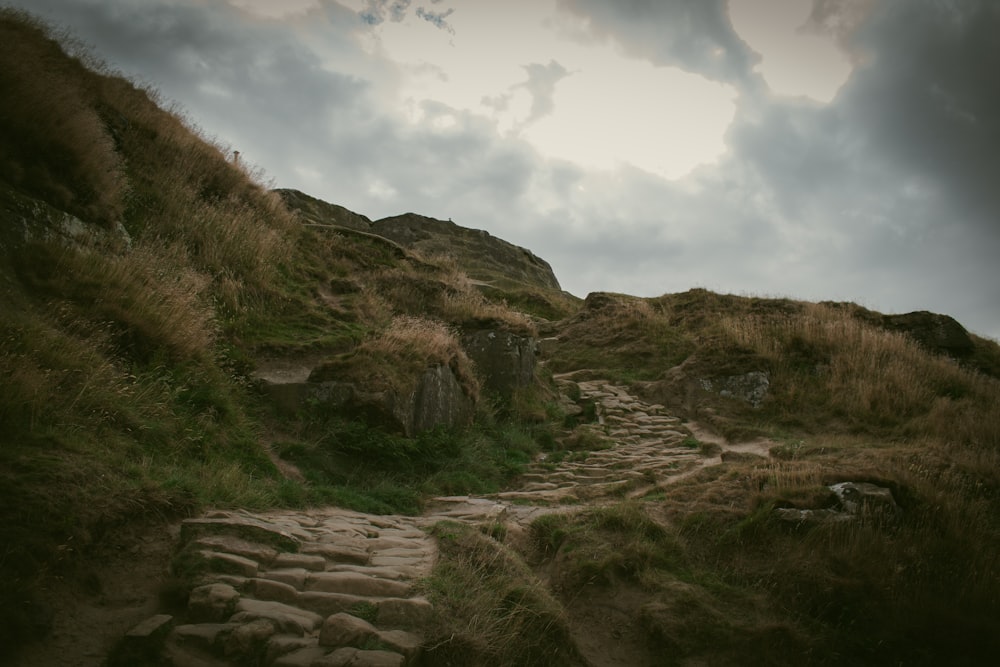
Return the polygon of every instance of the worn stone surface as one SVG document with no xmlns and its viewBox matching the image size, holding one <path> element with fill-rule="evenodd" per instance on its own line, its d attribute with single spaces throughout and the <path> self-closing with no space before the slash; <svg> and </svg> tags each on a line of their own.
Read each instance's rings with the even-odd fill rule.
<svg viewBox="0 0 1000 667">
<path fill-rule="evenodd" d="M 339 613 L 329 616 L 324 623 L 319 636 L 319 644 L 323 646 L 338 647 L 352 646 L 358 647 L 367 641 L 377 638 L 378 634 L 377 628 L 367 621 L 346 613 Z"/>
<path fill-rule="evenodd" d="M 197 587 L 190 592 L 188 602 L 188 613 L 190 618 L 197 622 L 222 622 L 234 613 L 235 608 L 240 596 L 236 589 L 227 584 L 215 583 Z"/>
<path fill-rule="evenodd" d="M 319 365 L 309 375 L 309 387 L 299 393 L 301 400 L 327 405 L 332 409 L 345 412 L 391 431 L 412 436 L 438 426 L 455 426 L 468 424 L 472 418 L 474 402 L 459 382 L 449 366 L 441 364 L 430 367 L 414 378 L 410 389 L 405 391 L 389 390 L 369 391 L 356 385 L 336 382 L 337 363 Z"/>
<path fill-rule="evenodd" d="M 402 414 L 403 429 L 406 435 L 412 435 L 433 429 L 438 426 L 455 426 L 468 424 L 472 419 L 474 404 L 459 383 L 451 369 L 444 365 L 438 365 L 426 370 L 421 377 L 412 401 L 412 414 Z"/>
<path fill-rule="evenodd" d="M 399 666 L 417 664 L 428 637 L 424 634 L 435 625 L 434 608 L 417 583 L 430 575 L 437 559 L 437 545 L 427 531 L 443 519 L 480 526 L 503 524 L 510 532 L 524 531 L 537 516 L 576 509 L 580 500 L 642 495 L 696 470 L 707 458 L 689 442 L 690 432 L 661 405 L 639 399 L 626 388 L 604 380 L 558 375 L 554 381 L 581 402 L 588 402 L 594 421 L 561 434 L 563 450 L 529 464 L 515 489 L 485 497 L 459 496 L 436 498 L 424 516 L 371 515 L 335 508 L 255 513 L 216 511 L 182 523 L 180 553 L 208 551 L 212 558 L 189 561 L 189 568 L 201 564 L 205 571 L 191 573 L 200 584 L 191 591 L 186 618 L 169 632 L 161 652 L 162 661 L 182 666 L 258 664 L 267 667 L 314 667 L 326 665 Z M 576 451 L 570 448 L 585 440 L 598 449 Z M 214 565 L 221 562 L 233 566 L 222 572 Z M 579 437 L 590 429 L 593 437 Z"/>
<path fill-rule="evenodd" d="M 461 339 L 463 348 L 469 357 L 475 364 L 484 388 L 503 396 L 509 396 L 517 388 L 528 386 L 533 382 L 536 363 L 536 340 L 531 337 L 494 329 L 466 332 Z"/>
</svg>

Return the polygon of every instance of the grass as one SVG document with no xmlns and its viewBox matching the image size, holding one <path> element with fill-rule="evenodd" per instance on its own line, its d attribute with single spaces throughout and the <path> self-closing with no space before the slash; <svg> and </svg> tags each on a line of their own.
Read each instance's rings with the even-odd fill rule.
<svg viewBox="0 0 1000 667">
<path fill-rule="evenodd" d="M 650 300 L 624 295 L 599 293 L 588 296 L 582 311 L 560 326 L 558 351 L 551 361 L 553 372 L 562 372 L 580 369 L 600 370 L 608 380 L 627 382 L 654 379 L 664 371 L 683 361 L 694 349 L 694 342 L 661 315 L 656 305 Z"/>
<path fill-rule="evenodd" d="M 0 234 L 0 549 L 0 646 L 7 650 L 45 626 L 31 595 L 55 573 L 71 577 L 75 560 L 131 524 L 178 518 L 211 506 L 248 508 L 334 504 L 375 513 L 418 513 L 426 496 L 500 491 L 540 450 L 575 459 L 605 445 L 600 432 L 580 420 L 565 422 L 548 373 L 590 368 L 596 377 L 631 383 L 646 397 L 729 434 L 767 434 L 778 440 L 771 460 L 733 457 L 636 501 L 539 519 L 532 529 L 537 558 L 552 566 L 563 591 L 622 587 L 647 594 L 634 619 L 664 656 L 704 663 L 874 663 L 985 662 L 996 654 L 1000 493 L 1000 346 L 973 335 L 974 351 L 960 362 L 928 352 L 915 340 L 841 307 L 695 291 L 647 299 L 599 292 L 585 302 L 484 274 L 471 281 L 453 258 L 415 253 L 368 233 L 300 224 L 249 168 L 232 162 L 229 149 L 198 132 L 189 119 L 167 110 L 156 92 L 115 76 L 91 58 L 65 55 L 67 40 L 23 13 L 0 9 L 0 78 L 5 123 L 0 128 L 0 195 L 9 222 Z M 501 400 L 480 395 L 474 425 L 401 439 L 357 420 L 307 410 L 299 418 L 280 417 L 261 402 L 248 377 L 260 357 L 326 357 L 331 371 L 372 388 L 406 390 L 414 375 L 437 363 L 451 367 L 471 398 L 479 396 L 476 372 L 458 343 L 460 331 L 480 327 L 560 338 L 538 383 Z M 505 543 L 511 532 L 496 524 L 477 530 L 443 524 L 436 529 L 443 557 L 427 589 L 444 612 L 430 664 L 569 664 L 576 660 L 559 605 Z M 831 502 L 827 484 L 850 479 L 888 485 L 903 510 L 893 522 L 872 515 L 847 525 L 794 526 L 774 519 L 774 507 L 816 508 Z M 770 394 L 758 409 L 698 391 L 697 379 L 767 370 Z M 58 228 L 66 223 L 118 241 L 105 247 L 67 243 Z M 262 444 L 273 440 L 275 453 L 299 466 L 307 481 L 282 479 Z M 43 231 L 24 236 L 22 218 Z"/>
<path fill-rule="evenodd" d="M 448 665 L 457 661 L 464 665 L 575 665 L 581 663 L 574 647 L 560 606 L 515 553 L 490 536 L 494 532 L 452 522 L 440 522 L 432 530 L 440 546 L 440 559 L 426 585 L 428 598 L 434 603 L 439 615 L 439 626 L 433 629 L 423 660 L 430 665 Z"/>
</svg>

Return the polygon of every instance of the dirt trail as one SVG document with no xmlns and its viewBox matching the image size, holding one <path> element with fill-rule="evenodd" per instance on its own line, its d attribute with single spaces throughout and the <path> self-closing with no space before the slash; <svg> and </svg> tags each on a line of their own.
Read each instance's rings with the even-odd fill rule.
<svg viewBox="0 0 1000 667">
<path fill-rule="evenodd" d="M 456 496 L 433 499 L 426 514 L 418 517 L 368 515 L 336 508 L 255 513 L 215 512 L 182 522 L 177 539 L 193 564 L 213 572 L 191 594 L 183 625 L 168 615 L 150 615 L 150 591 L 135 593 L 144 604 L 131 615 L 147 621 L 130 630 L 125 647 L 142 660 L 147 646 L 156 645 L 160 656 L 177 665 L 229 665 L 257 654 L 268 667 L 305 667 L 345 665 L 378 667 L 410 665 L 417 660 L 433 607 L 419 592 L 418 582 L 429 574 L 437 559 L 437 547 L 427 530 L 442 519 L 468 523 L 503 522 L 525 528 L 538 516 L 628 497 L 639 497 L 721 459 L 704 457 L 689 429 L 659 406 L 642 402 L 625 388 L 603 380 L 576 381 L 581 400 L 594 402 L 598 422 L 587 426 L 608 439 L 609 449 L 542 457 L 527 467 L 517 488 L 487 497 Z M 609 623 L 609 618 L 626 613 L 628 601 L 607 598 L 601 614 L 595 599 L 567 611 L 580 647 L 592 666 L 643 662 L 639 636 L 629 640 L 627 624 Z M 81 636 L 95 610 L 82 605 L 75 610 L 83 616 L 65 624 L 69 629 L 18 665 L 66 664 L 66 655 L 80 655 L 72 664 L 98 666 L 104 659 L 96 645 Z M 146 563 L 136 587 L 150 589 L 165 577 L 166 562 L 152 572 Z M 727 448 L 766 453 L 764 442 L 734 447 L 724 443 Z M 697 426 L 694 434 L 701 440 L 716 440 Z M 572 374 L 555 378 L 562 385 L 573 383 Z M 132 577 L 123 572 L 119 584 Z"/>
</svg>

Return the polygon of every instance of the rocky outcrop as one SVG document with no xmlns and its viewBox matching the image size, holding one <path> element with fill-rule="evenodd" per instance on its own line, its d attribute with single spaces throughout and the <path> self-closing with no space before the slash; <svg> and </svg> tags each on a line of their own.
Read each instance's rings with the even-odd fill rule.
<svg viewBox="0 0 1000 667">
<path fill-rule="evenodd" d="M 18 192 L 4 185 L 0 185 L 0 215 L 5 220 L 0 232 L 0 250 L 12 253 L 32 242 L 53 242 L 78 250 L 93 250 L 103 252 L 125 252 L 132 248 L 132 239 L 119 221 L 109 226 L 86 222 L 70 214 L 55 208 L 44 202 Z"/>
<path fill-rule="evenodd" d="M 512 392 L 518 388 L 530 385 L 533 381 L 537 357 L 536 353 L 537 347 L 536 341 L 533 337 L 492 329 L 467 332 L 461 338 L 461 343 L 468 357 L 474 362 L 483 387 L 487 390 L 502 396 L 510 396 Z"/>
<path fill-rule="evenodd" d="M 767 396 L 770 385 L 768 373 L 761 371 L 752 371 L 744 374 L 710 378 L 702 378 L 700 382 L 702 389 L 708 392 L 715 393 L 724 398 L 732 398 L 746 402 L 756 409 Z"/>
<path fill-rule="evenodd" d="M 965 328 L 950 316 L 923 311 L 919 311 L 898 315 L 882 315 L 881 326 L 892 331 L 900 332 L 910 337 L 926 349 L 937 354 L 943 354 L 958 359 L 962 359 L 972 354 L 975 349 L 975 345 Z"/>
<path fill-rule="evenodd" d="M 410 437 L 439 426 L 459 426 L 468 424 L 473 416 L 474 403 L 448 366 L 436 365 L 426 369 L 414 383 L 411 391 L 401 392 L 393 390 L 369 391 L 352 383 L 340 382 L 330 377 L 323 367 L 315 369 L 306 383 L 301 384 L 294 392 L 299 404 L 316 403 L 363 418 L 371 424 Z"/>
<path fill-rule="evenodd" d="M 882 519 L 890 519 L 896 516 L 900 510 L 890 489 L 866 482 L 854 482 L 849 481 L 832 484 L 827 487 L 836 499 L 836 503 L 834 507 L 808 508 L 784 507 L 775 509 L 774 514 L 781 520 L 796 524 L 812 524 L 851 521 L 862 515 L 876 516 Z"/>
<path fill-rule="evenodd" d="M 560 286 L 549 264 L 528 250 L 492 236 L 486 231 L 466 228 L 449 221 L 443 221 L 411 213 L 378 220 L 372 223 L 371 231 L 392 240 L 409 249 L 417 249 L 427 256 L 442 255 L 453 257 L 462 269 L 473 279 L 488 282 L 503 281 L 549 289 L 559 290 Z"/>
<path fill-rule="evenodd" d="M 351 211 L 342 206 L 329 203 L 293 189 L 278 189 L 274 191 L 283 199 L 287 208 L 298 215 L 301 221 L 307 224 L 330 225 L 367 232 L 371 232 L 372 221 L 365 216 Z"/>
</svg>

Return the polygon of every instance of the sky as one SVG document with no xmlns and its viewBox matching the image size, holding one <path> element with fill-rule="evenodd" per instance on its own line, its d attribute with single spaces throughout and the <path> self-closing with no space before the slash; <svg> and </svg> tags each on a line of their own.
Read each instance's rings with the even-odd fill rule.
<svg viewBox="0 0 1000 667">
<path fill-rule="evenodd" d="M 1000 28 L 1000 2 L 991 0 L 17 0 L 8 2 L 70 31 L 110 67 L 157 91 L 207 136 L 236 151 L 274 186 L 294 188 L 376 219 L 410 211 L 479 229 L 529 249 L 549 262 L 564 289 L 579 296 L 602 290 L 649 297 L 698 287 L 740 295 L 854 302 L 885 313 L 927 310 L 951 315 L 976 334 L 1000 339 Z"/>
</svg>

